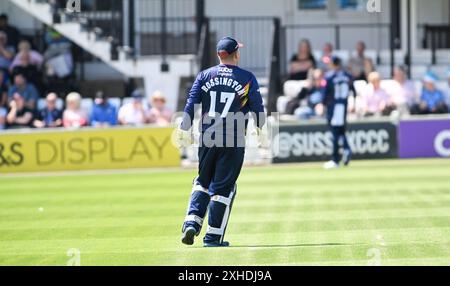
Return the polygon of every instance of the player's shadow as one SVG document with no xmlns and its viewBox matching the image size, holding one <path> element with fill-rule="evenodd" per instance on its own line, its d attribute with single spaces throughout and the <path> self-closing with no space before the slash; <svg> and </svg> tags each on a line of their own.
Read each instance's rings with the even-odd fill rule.
<svg viewBox="0 0 450 286">
<path fill-rule="evenodd" d="M 282 245 L 282 244 L 254 245 L 230 245 L 230 248 L 293 248 L 310 247 L 314 247 L 335 246 L 353 246 L 357 244 L 347 243 L 311 243 L 309 244 L 288 244 Z"/>
</svg>

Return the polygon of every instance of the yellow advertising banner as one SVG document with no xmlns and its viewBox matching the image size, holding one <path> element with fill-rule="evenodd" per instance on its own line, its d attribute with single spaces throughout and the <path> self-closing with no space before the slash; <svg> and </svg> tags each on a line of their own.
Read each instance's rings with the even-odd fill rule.
<svg viewBox="0 0 450 286">
<path fill-rule="evenodd" d="M 0 134 L 0 173 L 56 171 L 69 170 L 90 170 L 165 167 L 180 166 L 180 157 L 178 149 L 172 144 L 171 139 L 173 128 L 147 128 L 128 128 L 106 129 L 102 130 L 94 129 L 38 131 L 32 131 Z"/>
</svg>

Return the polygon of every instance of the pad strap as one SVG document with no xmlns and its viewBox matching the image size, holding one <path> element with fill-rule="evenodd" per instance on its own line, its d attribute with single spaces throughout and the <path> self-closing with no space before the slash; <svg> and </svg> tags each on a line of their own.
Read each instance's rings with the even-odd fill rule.
<svg viewBox="0 0 450 286">
<path fill-rule="evenodd" d="M 185 222 L 195 222 L 201 226 L 202 226 L 203 222 L 204 219 L 199 217 L 200 216 L 192 215 L 187 215 L 185 218 Z"/>
</svg>

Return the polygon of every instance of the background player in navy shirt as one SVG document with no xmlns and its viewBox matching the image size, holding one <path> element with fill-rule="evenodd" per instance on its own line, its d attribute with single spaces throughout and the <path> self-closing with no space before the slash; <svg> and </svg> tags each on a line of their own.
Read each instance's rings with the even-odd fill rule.
<svg viewBox="0 0 450 286">
<path fill-rule="evenodd" d="M 258 129 L 260 143 L 266 140 L 261 130 L 265 123 L 265 119 L 263 103 L 256 78 L 252 73 L 237 67 L 240 57 L 239 48 L 243 46 L 232 38 L 227 37 L 220 40 L 217 45 L 217 53 L 221 64 L 199 73 L 191 89 L 184 112 L 183 121 L 177 133 L 177 140 L 179 147 L 192 144 L 192 123 L 197 104 L 202 106 L 202 115 L 200 124 L 199 157 L 198 177 L 194 179 L 192 192 L 183 228 L 182 243 L 189 245 L 194 244 L 194 237 L 199 235 L 207 211 L 209 211 L 207 231 L 203 241 L 205 247 L 229 246 L 228 242 L 223 241 L 230 213 L 237 189 L 236 182 L 240 173 L 244 159 L 245 147 L 245 136 L 249 113 L 253 114 Z"/>
<path fill-rule="evenodd" d="M 356 93 L 354 89 L 352 76 L 343 70 L 341 59 L 337 57 L 332 57 L 332 70 L 327 74 L 326 79 L 325 104 L 327 108 L 327 118 L 330 129 L 332 133 L 333 151 L 332 160 L 324 164 L 324 169 L 330 169 L 339 167 L 341 161 L 341 157 L 339 151 L 341 143 L 344 150 L 343 152 L 342 161 L 344 165 L 348 165 L 350 161 L 352 152 L 346 136 L 348 97 L 352 91 L 354 96 Z"/>
</svg>

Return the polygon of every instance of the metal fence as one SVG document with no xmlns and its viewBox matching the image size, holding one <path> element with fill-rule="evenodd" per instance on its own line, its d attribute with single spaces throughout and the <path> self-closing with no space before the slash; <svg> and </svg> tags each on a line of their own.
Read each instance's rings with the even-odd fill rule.
<svg viewBox="0 0 450 286">
<path fill-rule="evenodd" d="M 424 49 L 431 49 L 432 53 L 432 63 L 434 66 L 437 62 L 437 58 L 436 53 L 438 49 L 450 49 L 450 25 L 425 25 L 422 27 L 424 35 L 422 44 Z"/>
<path fill-rule="evenodd" d="M 240 65 L 244 68 L 248 69 L 255 73 L 258 77 L 267 77 L 269 72 L 271 53 L 273 38 L 273 17 L 213 17 L 215 18 L 209 18 L 210 29 L 209 27 L 211 42 L 215 44 L 220 38 L 227 36 L 233 37 L 244 44 L 244 48 L 241 49 L 241 60 Z M 212 48 L 216 48 L 214 44 Z"/>
</svg>

